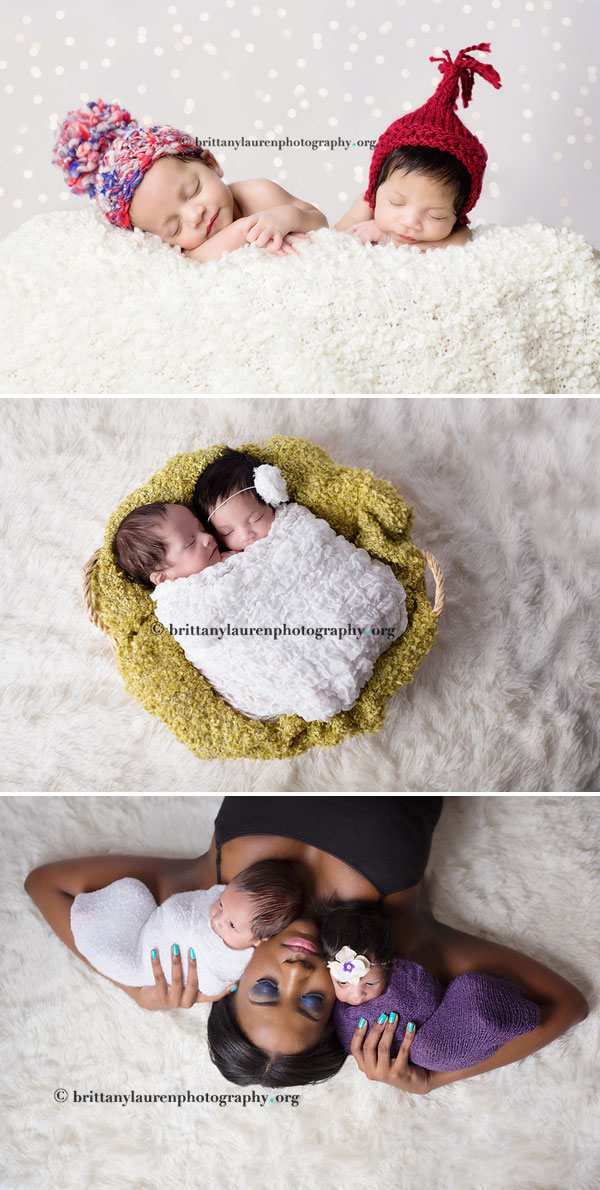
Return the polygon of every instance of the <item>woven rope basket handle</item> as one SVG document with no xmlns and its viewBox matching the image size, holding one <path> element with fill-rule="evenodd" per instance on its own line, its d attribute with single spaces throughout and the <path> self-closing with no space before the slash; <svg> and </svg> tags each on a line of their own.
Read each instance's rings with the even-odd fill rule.
<svg viewBox="0 0 600 1190">
<path fill-rule="evenodd" d="M 118 640 L 113 637 L 100 618 L 93 605 L 91 594 L 91 577 L 101 550 L 97 549 L 85 565 L 82 574 L 82 587 L 85 606 L 90 622 L 108 636 L 111 647 L 115 653 L 118 646 Z M 423 550 L 421 552 L 433 574 L 435 582 L 435 599 L 433 607 L 433 614 L 438 620 L 442 613 L 445 599 L 445 588 L 443 572 L 440 565 L 434 556 L 429 551 Z"/>
<path fill-rule="evenodd" d="M 426 550 L 420 551 L 425 559 L 426 563 L 430 568 L 433 574 L 435 582 L 435 599 L 433 607 L 433 615 L 439 620 L 443 610 L 445 599 L 445 585 L 443 572 L 439 563 L 432 553 Z"/>
<path fill-rule="evenodd" d="M 97 549 L 85 565 L 82 574 L 82 588 L 84 601 L 88 616 L 91 623 L 107 635 L 114 653 L 119 645 L 117 639 L 113 637 L 100 618 L 93 605 L 91 594 L 91 577 L 100 553 L 100 549 Z"/>
</svg>

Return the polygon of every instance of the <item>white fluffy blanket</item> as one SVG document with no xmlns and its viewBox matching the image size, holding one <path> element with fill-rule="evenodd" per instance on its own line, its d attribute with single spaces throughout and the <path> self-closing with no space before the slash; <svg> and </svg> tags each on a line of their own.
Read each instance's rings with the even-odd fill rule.
<svg viewBox="0 0 600 1190">
<path fill-rule="evenodd" d="M 312 234 L 297 257 L 275 258 L 249 245 L 217 262 L 195 263 L 153 236 L 112 228 L 101 215 L 86 209 L 75 214 L 60 212 L 36 216 L 0 243 L 1 345 L 0 392 L 191 393 L 592 393 L 600 389 L 600 265 L 597 252 L 576 233 L 534 226 L 476 229 L 473 241 L 464 247 L 420 253 L 417 248 L 363 245 L 350 236 L 326 228 Z"/>
<path fill-rule="evenodd" d="M 138 879 L 125 877 L 95 891 L 75 896 L 71 909 L 71 928 L 77 949 L 103 975 L 131 987 L 144 986 L 155 983 L 150 950 L 157 947 L 166 979 L 170 983 L 169 949 L 175 941 L 180 947 L 183 982 L 187 982 L 188 950 L 193 947 L 196 957 L 200 991 L 215 996 L 241 975 L 253 954 L 253 948 L 231 949 L 212 928 L 210 908 L 227 886 L 215 885 L 208 889 L 172 894 L 159 907 L 148 887 Z"/>
<path fill-rule="evenodd" d="M 373 672 L 374 662 L 406 628 L 405 592 L 390 568 L 349 542 L 303 506 L 292 502 L 277 509 L 269 534 L 243 551 L 191 577 L 164 581 L 152 594 L 160 622 L 175 636 L 188 658 L 228 702 L 250 717 L 267 718 L 284 714 L 298 714 L 306 720 L 328 720 L 339 711 L 350 709 Z"/>
</svg>

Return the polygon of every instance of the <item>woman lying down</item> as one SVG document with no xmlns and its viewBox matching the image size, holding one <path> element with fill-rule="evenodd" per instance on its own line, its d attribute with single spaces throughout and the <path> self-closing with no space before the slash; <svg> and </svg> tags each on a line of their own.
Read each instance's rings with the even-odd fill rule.
<svg viewBox="0 0 600 1190">
<path fill-rule="evenodd" d="M 135 510 L 122 520 L 112 545 L 116 561 L 130 577 L 151 587 L 157 618 L 181 646 L 185 654 L 224 699 L 248 717 L 266 719 L 294 713 L 307 720 L 326 720 L 354 705 L 379 656 L 403 633 L 407 625 L 404 588 L 388 566 L 352 544 L 303 506 L 289 501 L 281 472 L 250 455 L 229 449 L 200 475 L 193 499 L 197 515 L 181 504 L 150 504 Z"/>
</svg>

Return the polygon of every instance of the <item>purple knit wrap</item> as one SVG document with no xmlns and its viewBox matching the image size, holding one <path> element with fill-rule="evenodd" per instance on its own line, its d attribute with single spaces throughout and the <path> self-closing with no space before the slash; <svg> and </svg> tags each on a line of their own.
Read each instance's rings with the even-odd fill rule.
<svg viewBox="0 0 600 1190">
<path fill-rule="evenodd" d="M 336 1031 L 344 1048 L 349 1052 L 354 1031 L 361 1017 L 365 1017 L 371 1027 L 382 1012 L 398 1012 L 398 1022 L 391 1048 L 391 1055 L 395 1056 L 404 1037 L 408 1021 L 416 1024 L 416 1035 L 410 1051 L 410 1061 L 432 1071 L 448 1071 L 468 1068 L 488 1059 L 506 1042 L 533 1030 L 540 1022 L 540 1008 L 528 999 L 521 988 L 500 976 L 479 972 L 468 972 L 457 977 L 445 989 L 436 977 L 418 964 L 396 958 L 387 991 L 373 1000 L 356 1007 L 336 1000 L 333 1017 Z"/>
</svg>

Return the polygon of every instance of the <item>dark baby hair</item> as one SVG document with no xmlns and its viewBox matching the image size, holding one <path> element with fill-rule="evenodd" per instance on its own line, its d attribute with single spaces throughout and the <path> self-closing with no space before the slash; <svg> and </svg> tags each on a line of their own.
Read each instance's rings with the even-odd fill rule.
<svg viewBox="0 0 600 1190">
<path fill-rule="evenodd" d="M 385 917 L 377 902 L 361 901 L 338 902 L 333 898 L 321 905 L 320 937 L 324 956 L 331 961 L 343 946 L 349 946 L 358 954 L 363 955 L 373 963 L 387 969 L 392 967 L 396 949 L 396 940 L 394 928 L 390 919 Z"/>
<path fill-rule="evenodd" d="M 246 868 L 231 881 L 231 885 L 252 897 L 254 913 L 251 924 L 253 937 L 262 941 L 279 933 L 300 916 L 303 910 L 304 897 L 302 887 L 292 868 L 285 860 L 269 860 L 258 862 Z"/>
<path fill-rule="evenodd" d="M 203 524 L 207 525 L 208 517 L 218 504 L 234 493 L 253 486 L 254 482 L 254 469 L 261 465 L 261 460 L 250 454 L 227 447 L 224 453 L 204 470 L 197 480 L 193 500 L 193 512 Z M 267 503 L 254 491 L 255 498 L 262 504 Z"/>
<path fill-rule="evenodd" d="M 407 173 L 418 172 L 426 175 L 436 181 L 452 185 L 455 193 L 454 202 L 455 215 L 459 218 L 468 199 L 471 188 L 471 177 L 465 165 L 449 152 L 426 146 L 400 146 L 389 154 L 382 164 L 376 184 L 376 190 L 388 179 L 395 170 L 400 169 Z"/>
<path fill-rule="evenodd" d="M 311 1048 L 296 1054 L 270 1053 L 253 1044 L 241 1030 L 236 1017 L 235 1002 L 236 992 L 212 1004 L 207 1029 L 210 1056 L 222 1075 L 231 1082 L 241 1086 L 256 1084 L 268 1087 L 282 1087 L 304 1085 L 329 1079 L 339 1071 L 347 1056 L 338 1038 L 330 1017 L 318 1044 Z"/>
<path fill-rule="evenodd" d="M 152 572 L 163 567 L 166 561 L 167 551 L 163 536 L 158 530 L 167 516 L 167 505 L 163 503 L 153 503 L 137 508 L 123 519 L 112 542 L 112 551 L 116 562 L 129 577 L 151 588 L 152 584 L 149 577 Z"/>
</svg>

